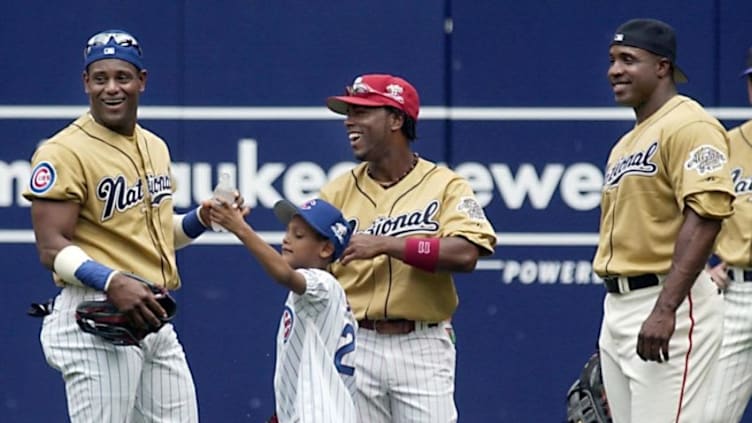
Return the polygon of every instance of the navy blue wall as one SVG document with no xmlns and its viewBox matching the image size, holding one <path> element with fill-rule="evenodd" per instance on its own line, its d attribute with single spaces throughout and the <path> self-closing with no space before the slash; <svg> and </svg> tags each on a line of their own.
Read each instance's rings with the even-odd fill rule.
<svg viewBox="0 0 752 423">
<path fill-rule="evenodd" d="M 482 261 L 476 273 L 456 277 L 461 302 L 455 319 L 458 337 L 457 402 L 461 421 L 563 422 L 565 392 L 595 347 L 601 315 L 602 285 L 589 273 L 598 221 L 598 196 L 603 164 L 612 143 L 632 125 L 631 112 L 615 107 L 606 77 L 607 47 L 615 27 L 629 18 L 648 15 L 673 23 L 679 38 L 678 61 L 691 80 L 679 89 L 717 111 L 748 106 L 743 81 L 737 77 L 752 39 L 747 29 L 752 3 L 740 0 L 596 2 L 586 1 L 403 1 L 355 2 L 342 0 L 266 2 L 247 0 L 213 2 L 104 1 L 90 2 L 28 0 L 5 5 L 0 33 L 0 239 L 3 294 L 0 298 L 0 422 L 64 421 L 67 414 L 62 379 L 45 363 L 38 340 L 40 322 L 23 315 L 28 304 L 57 293 L 37 258 L 26 203 L 18 198 L 18 186 L 26 182 L 29 157 L 38 141 L 54 133 L 87 107 L 81 83 L 82 48 L 87 36 L 106 28 L 126 28 L 141 40 L 150 77 L 142 101 L 142 123 L 168 140 L 178 172 L 180 207 L 186 209 L 208 194 L 221 166 L 236 171 L 243 194 L 256 208 L 249 220 L 272 239 L 281 229 L 267 208 L 281 195 L 295 201 L 314 192 L 333 167 L 352 160 L 340 118 L 323 108 L 323 99 L 339 92 L 359 73 L 388 72 L 405 76 L 419 89 L 423 106 L 416 149 L 425 157 L 448 164 L 470 178 L 501 239 L 496 255 Z M 181 306 L 176 324 L 196 379 L 203 422 L 260 422 L 273 408 L 272 380 L 276 326 L 286 292 L 271 282 L 238 244 L 228 237 L 203 236 L 199 243 L 178 253 L 185 287 L 176 293 Z M 208 117 L 210 112 L 247 113 L 244 119 Z M 285 119 L 257 118 L 256 111 L 286 113 Z M 163 106 L 188 107 L 156 116 Z M 553 108 L 563 108 L 564 118 L 546 114 Z M 576 118 L 574 108 L 595 108 Z M 507 113 L 528 113 L 521 117 L 504 117 Z M 733 126 L 741 116 L 723 120 Z M 180 111 L 200 113 L 187 119 Z M 444 32 L 450 17 L 453 33 Z"/>
</svg>

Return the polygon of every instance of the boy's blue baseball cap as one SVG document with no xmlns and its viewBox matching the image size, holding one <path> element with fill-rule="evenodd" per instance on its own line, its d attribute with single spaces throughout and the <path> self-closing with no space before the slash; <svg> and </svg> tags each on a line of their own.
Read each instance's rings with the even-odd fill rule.
<svg viewBox="0 0 752 423">
<path fill-rule="evenodd" d="M 130 34 L 121 30 L 114 29 L 100 32 L 92 36 L 88 41 L 84 51 L 84 68 L 86 68 L 92 63 L 99 60 L 108 59 L 119 59 L 131 63 L 139 70 L 143 69 L 142 52 L 141 48 L 137 40 Z"/>
<path fill-rule="evenodd" d="M 289 223 L 293 216 L 297 215 L 304 219 L 314 230 L 332 242 L 335 249 L 333 261 L 340 257 L 348 243 L 352 234 L 352 228 L 345 219 L 339 209 L 327 202 L 321 199 L 313 199 L 306 202 L 299 207 L 287 200 L 280 200 L 275 204 L 273 209 L 275 214 L 279 221 L 286 225 Z"/>
</svg>

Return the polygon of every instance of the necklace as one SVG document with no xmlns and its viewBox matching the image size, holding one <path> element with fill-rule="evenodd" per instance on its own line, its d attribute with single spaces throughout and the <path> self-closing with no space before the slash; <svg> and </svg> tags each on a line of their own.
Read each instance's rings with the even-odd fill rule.
<svg viewBox="0 0 752 423">
<path fill-rule="evenodd" d="M 380 181 L 375 178 L 371 170 L 370 165 L 367 169 L 367 175 L 379 184 L 384 188 L 389 188 L 395 185 L 405 178 L 416 166 L 419 158 L 418 154 L 414 152 L 411 164 L 409 168 L 401 175 L 397 179 L 390 181 Z"/>
</svg>

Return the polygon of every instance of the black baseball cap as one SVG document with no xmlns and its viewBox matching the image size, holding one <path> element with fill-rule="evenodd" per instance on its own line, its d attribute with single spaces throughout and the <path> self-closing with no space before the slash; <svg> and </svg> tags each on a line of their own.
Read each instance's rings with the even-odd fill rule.
<svg viewBox="0 0 752 423">
<path fill-rule="evenodd" d="M 639 18 L 630 20 L 618 27 L 614 35 L 611 45 L 620 45 L 639 48 L 643 49 L 662 57 L 666 57 L 672 64 L 674 81 L 678 83 L 684 83 L 688 81 L 686 74 L 682 71 L 676 63 L 677 49 L 677 44 L 674 29 L 669 25 L 659 20 L 646 18 Z"/>
</svg>

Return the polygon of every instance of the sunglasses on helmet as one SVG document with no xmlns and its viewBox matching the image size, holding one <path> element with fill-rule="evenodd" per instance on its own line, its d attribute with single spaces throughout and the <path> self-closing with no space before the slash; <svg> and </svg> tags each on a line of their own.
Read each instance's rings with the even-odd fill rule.
<svg viewBox="0 0 752 423">
<path fill-rule="evenodd" d="M 121 46 L 134 48 L 139 56 L 142 56 L 142 51 L 137 40 L 129 34 L 124 32 L 102 32 L 92 36 L 88 41 L 84 53 L 85 58 L 91 53 L 92 48 L 113 43 Z"/>
</svg>

